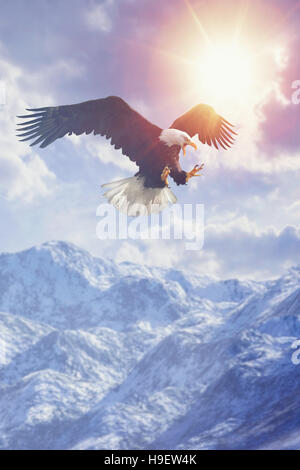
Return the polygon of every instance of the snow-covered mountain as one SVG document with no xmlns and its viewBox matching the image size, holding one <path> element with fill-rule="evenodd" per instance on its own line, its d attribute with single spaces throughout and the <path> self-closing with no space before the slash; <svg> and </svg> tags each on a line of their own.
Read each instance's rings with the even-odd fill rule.
<svg viewBox="0 0 300 470">
<path fill-rule="evenodd" d="M 279 280 L 264 282 L 212 279 L 174 270 L 154 268 L 128 263 L 116 264 L 111 261 L 95 258 L 73 245 L 65 242 L 52 242 L 18 253 L 0 255 L 0 385 L 0 449 L 189 449 L 300 448 L 300 365 L 297 360 L 297 341 L 300 337 L 300 267 L 291 269 Z"/>
</svg>

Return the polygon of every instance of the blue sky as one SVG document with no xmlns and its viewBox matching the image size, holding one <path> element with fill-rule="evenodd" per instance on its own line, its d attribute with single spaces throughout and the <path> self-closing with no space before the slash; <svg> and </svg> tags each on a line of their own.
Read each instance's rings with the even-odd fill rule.
<svg viewBox="0 0 300 470">
<path fill-rule="evenodd" d="M 300 231 L 299 227 L 300 193 L 299 183 L 300 169 L 300 106 L 292 103 L 292 82 L 300 78 L 299 61 L 299 30 L 300 13 L 298 2 L 288 1 L 233 2 L 169 0 L 163 2 L 124 0 L 91 1 L 67 0 L 14 0 L 2 4 L 0 23 L 0 80 L 6 85 L 6 101 L 0 108 L 1 131 L 0 142 L 0 214 L 1 220 L 0 251 L 15 251 L 50 240 L 59 239 L 71 241 L 99 256 L 108 256 L 118 261 L 130 261 L 180 268 L 220 277 L 270 278 L 278 275 L 290 266 L 300 262 Z M 101 241 L 96 238 L 96 207 L 102 202 L 100 184 L 131 175 L 136 171 L 135 165 L 99 137 L 85 136 L 60 139 L 46 149 L 32 148 L 15 138 L 16 115 L 23 114 L 26 107 L 74 103 L 114 94 L 121 96 L 148 118 L 162 127 L 167 127 L 179 115 L 198 102 L 208 102 L 238 126 L 239 138 L 233 150 L 221 152 L 202 146 L 197 153 L 189 152 L 182 164 L 187 171 L 200 161 L 205 161 L 205 175 L 183 188 L 172 187 L 181 203 L 203 203 L 205 207 L 205 241 L 203 249 L 196 252 L 187 252 L 183 240 L 155 241 Z M 232 37 L 232 30 L 236 32 L 235 40 L 242 54 L 251 56 L 251 82 L 231 95 L 226 84 L 226 65 L 215 72 L 214 83 L 205 83 L 202 65 L 210 41 L 224 44 Z"/>
</svg>

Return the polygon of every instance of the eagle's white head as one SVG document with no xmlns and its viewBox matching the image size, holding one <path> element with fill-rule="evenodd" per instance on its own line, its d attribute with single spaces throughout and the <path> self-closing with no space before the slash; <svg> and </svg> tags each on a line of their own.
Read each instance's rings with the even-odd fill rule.
<svg viewBox="0 0 300 470">
<path fill-rule="evenodd" d="M 177 129 L 173 129 L 169 128 L 170 129 L 164 129 L 161 133 L 159 137 L 160 140 L 170 147 L 174 145 L 179 145 L 182 149 L 184 155 L 186 154 L 186 150 L 185 149 L 187 145 L 190 145 L 196 149 L 198 148 L 191 138 L 186 132 Z"/>
</svg>

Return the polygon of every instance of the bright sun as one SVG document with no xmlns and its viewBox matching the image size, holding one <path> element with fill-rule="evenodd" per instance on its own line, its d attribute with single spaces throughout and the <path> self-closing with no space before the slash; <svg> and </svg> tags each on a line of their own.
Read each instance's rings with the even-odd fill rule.
<svg viewBox="0 0 300 470">
<path fill-rule="evenodd" d="M 236 99 L 241 101 L 245 98 L 249 99 L 249 95 L 254 79 L 254 72 L 250 54 L 248 50 L 232 46 L 218 45 L 208 48 L 207 53 L 197 60 L 196 73 L 194 77 L 207 96 L 212 94 L 217 101 L 221 100 Z"/>
<path fill-rule="evenodd" d="M 185 16 L 181 17 L 181 23 L 176 20 L 182 29 L 178 32 L 174 24 L 170 24 L 160 42 L 162 46 L 160 59 L 168 78 L 167 84 L 171 93 L 181 100 L 189 104 L 196 103 L 208 103 L 222 115 L 228 115 L 232 121 L 237 122 L 244 118 L 249 120 L 256 112 L 256 105 L 263 102 L 268 93 L 275 91 L 278 95 L 278 72 L 287 66 L 287 53 L 286 46 L 273 38 L 272 33 L 264 24 L 258 28 L 248 1 L 236 9 L 236 2 L 231 1 L 232 13 L 226 2 L 218 2 L 218 11 L 211 7 L 209 2 L 190 2 L 190 0 L 183 0 L 186 10 Z M 169 81 L 169 72 L 171 66 L 174 71 Z M 196 4 L 198 15 L 194 10 L 190 3 Z M 223 21 L 222 14 L 223 10 L 228 21 Z M 166 48 L 165 44 L 170 44 L 170 51 Z M 193 19 L 193 29 L 189 26 Z M 168 55 L 170 60 L 165 61 Z M 157 77 L 157 67 L 155 73 Z"/>
</svg>

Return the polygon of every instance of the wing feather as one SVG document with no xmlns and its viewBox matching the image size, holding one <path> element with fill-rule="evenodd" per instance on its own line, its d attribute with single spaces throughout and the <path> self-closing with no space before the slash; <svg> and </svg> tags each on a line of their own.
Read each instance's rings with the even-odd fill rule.
<svg viewBox="0 0 300 470">
<path fill-rule="evenodd" d="M 232 145 L 234 142 L 234 140 L 233 140 L 225 134 L 222 132 L 220 132 L 220 138 L 224 139 L 222 140 L 225 141 L 227 144 Z"/>
<path fill-rule="evenodd" d="M 218 150 L 218 147 L 215 137 L 212 137 L 212 142 L 215 148 Z"/>
<path fill-rule="evenodd" d="M 142 160 L 145 153 L 145 149 L 149 149 L 158 138 L 162 129 L 150 122 L 128 105 L 125 101 L 118 97 L 111 96 L 106 98 L 88 101 L 77 104 L 52 107 L 47 107 L 27 109 L 30 113 L 17 117 L 23 120 L 18 125 L 18 137 L 26 137 L 20 141 L 32 141 L 31 146 L 39 144 L 41 148 L 45 148 L 57 139 L 67 135 L 91 134 L 105 136 L 118 149 L 122 149 L 122 153 L 137 163 Z"/>
<path fill-rule="evenodd" d="M 187 132 L 192 137 L 197 134 L 200 141 L 204 144 L 213 145 L 217 150 L 219 145 L 226 150 L 234 143 L 234 139 L 233 135 L 238 135 L 232 128 L 235 126 L 221 116 L 217 114 L 211 106 L 204 104 L 199 104 L 175 120 L 170 127 Z"/>
</svg>

